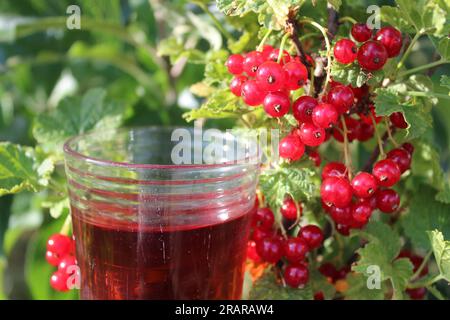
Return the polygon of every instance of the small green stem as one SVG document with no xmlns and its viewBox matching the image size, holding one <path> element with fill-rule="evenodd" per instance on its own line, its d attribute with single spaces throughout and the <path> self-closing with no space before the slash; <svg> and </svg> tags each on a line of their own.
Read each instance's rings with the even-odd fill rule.
<svg viewBox="0 0 450 320">
<path fill-rule="evenodd" d="M 448 95 L 432 92 L 411 91 L 410 91 L 407 91 L 406 94 L 411 96 L 420 97 L 434 97 L 443 99 L 450 100 L 450 96 Z"/>
<path fill-rule="evenodd" d="M 347 172 L 350 182 L 352 179 L 352 163 L 350 154 L 349 150 L 348 131 L 347 125 L 346 125 L 344 117 L 342 115 L 341 120 L 341 121 L 343 129 L 344 145 L 344 154 L 345 164 L 347 168 Z"/>
<path fill-rule="evenodd" d="M 409 75 L 412 74 L 428 69 L 439 66 L 441 65 L 450 63 L 450 61 L 448 61 L 444 59 L 440 59 L 440 60 L 424 65 L 408 70 L 407 70 L 403 72 L 398 75 L 398 78 L 401 78 Z"/>
<path fill-rule="evenodd" d="M 433 252 L 431 249 L 424 258 L 421 264 L 417 270 L 411 278 L 411 281 L 413 281 L 419 277 L 423 270 L 426 266 L 427 265 L 430 258 Z"/>
<path fill-rule="evenodd" d="M 200 1 L 192 1 L 197 5 L 210 17 L 217 28 L 225 37 L 228 40 L 226 41 L 231 41 L 233 40 L 233 36 L 224 28 L 222 24 L 211 12 L 206 4 Z"/>
<path fill-rule="evenodd" d="M 69 233 L 71 227 L 71 223 L 72 221 L 70 212 L 69 212 L 60 231 L 60 233 L 67 236 Z"/>
<path fill-rule="evenodd" d="M 328 37 L 326 29 L 322 26 L 314 21 L 307 19 L 303 19 L 299 21 L 301 22 L 299 23 L 306 23 L 310 24 L 319 30 L 322 34 L 324 38 L 326 46 L 326 53 L 327 59 L 326 76 L 325 81 L 323 85 L 322 91 L 319 95 L 319 98 L 323 96 L 327 90 L 328 85 L 331 77 L 331 45 L 329 40 Z"/>
<path fill-rule="evenodd" d="M 388 117 L 384 117 L 385 124 L 386 126 L 386 130 L 389 138 L 393 145 L 397 148 L 399 145 L 394 138 L 392 134 L 391 128 L 389 122 Z"/>
<path fill-rule="evenodd" d="M 434 277 L 426 281 L 419 281 L 414 283 L 410 283 L 407 288 L 414 289 L 431 286 L 433 284 L 445 278 L 440 274 L 439 274 Z"/>
<path fill-rule="evenodd" d="M 270 35 L 272 31 L 272 29 L 268 29 L 268 30 L 262 39 L 260 43 L 257 48 L 257 51 L 262 51 L 264 45 Z"/>
<path fill-rule="evenodd" d="M 287 32 L 283 37 L 281 41 L 280 47 L 279 50 L 279 54 L 278 56 L 277 61 L 279 64 L 283 56 L 284 48 L 285 44 L 287 40 L 290 36 L 289 32 L 288 34 Z"/>
<path fill-rule="evenodd" d="M 399 70 L 403 65 L 410 53 L 411 53 L 412 49 L 423 33 L 422 32 L 418 32 L 413 38 L 407 49 L 404 53 L 401 59 L 397 65 L 397 70 Z"/>
<path fill-rule="evenodd" d="M 369 114 L 371 118 L 375 131 L 376 136 L 379 150 L 380 151 L 380 155 L 383 159 L 385 157 L 385 153 L 384 151 L 383 144 L 379 131 L 377 127 L 377 124 L 375 119 L 372 113 L 373 112 L 369 112 Z"/>
<path fill-rule="evenodd" d="M 431 286 L 427 286 L 426 288 L 436 299 L 441 300 L 446 300 L 442 295 L 434 286 L 430 285 Z"/>
<path fill-rule="evenodd" d="M 353 24 L 357 24 L 358 22 L 353 18 L 349 16 L 346 16 L 341 18 L 337 21 L 340 23 L 349 22 Z"/>
</svg>

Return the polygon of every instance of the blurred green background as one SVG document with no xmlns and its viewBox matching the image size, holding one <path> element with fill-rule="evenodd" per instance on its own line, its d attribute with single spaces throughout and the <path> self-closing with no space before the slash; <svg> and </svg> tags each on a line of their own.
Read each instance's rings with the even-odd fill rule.
<svg viewBox="0 0 450 320">
<path fill-rule="evenodd" d="M 220 49 L 223 45 L 223 38 L 210 18 L 198 4 L 180 0 L 165 1 L 144 0 L 1 0 L 0 5 L 0 141 L 8 141 L 33 147 L 36 143 L 31 133 L 32 123 L 36 116 L 57 106 L 58 102 L 66 96 L 80 96 L 93 87 L 104 87 L 109 98 L 118 102 L 126 109 L 125 126 L 154 125 L 175 125 L 186 124 L 181 115 L 188 109 L 198 107 L 201 101 L 190 93 L 189 87 L 203 78 L 204 64 L 195 62 L 195 54 L 211 49 Z M 44 259 L 45 243 L 49 235 L 59 230 L 64 219 L 52 219 L 45 204 L 47 190 L 40 193 L 23 192 L 17 195 L 0 197 L 0 298 L 11 299 L 76 299 L 77 292 L 58 294 L 49 287 L 49 279 L 54 268 L 48 265 Z M 429 133 L 441 153 L 442 164 L 446 170 L 449 166 L 450 114 L 443 103 L 432 110 L 436 129 Z M 175 36 L 178 41 L 174 48 L 181 43 L 185 49 L 191 49 L 190 61 L 185 57 L 179 57 L 173 66 L 168 59 L 158 55 L 158 44 L 169 36 Z M 435 51 L 428 39 L 423 39 L 411 57 L 409 64 L 418 65 L 430 60 Z M 74 4 L 81 8 L 81 30 L 70 30 L 66 29 L 67 7 Z M 208 121 L 208 126 L 229 127 L 233 124 L 230 120 Z M 361 4 L 362 9 L 368 4 L 390 4 L 390 1 L 354 1 Z M 448 69 L 442 68 L 432 76 L 437 83 L 441 75 L 447 73 Z M 212 1 L 211 10 L 221 22 L 223 17 L 216 11 Z"/>
</svg>

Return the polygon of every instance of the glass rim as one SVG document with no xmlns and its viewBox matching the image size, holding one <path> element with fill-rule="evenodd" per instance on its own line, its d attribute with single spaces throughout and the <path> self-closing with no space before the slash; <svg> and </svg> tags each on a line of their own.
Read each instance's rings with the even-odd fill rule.
<svg viewBox="0 0 450 320">
<path fill-rule="evenodd" d="M 212 169 L 245 166 L 259 166 L 258 156 L 241 159 L 251 162 L 238 163 L 240 162 L 232 161 L 216 164 L 143 164 L 108 160 L 90 156 L 88 156 L 73 149 L 73 144 L 78 142 L 85 138 L 99 133 L 99 131 L 93 130 L 68 138 L 63 145 L 63 150 L 64 154 L 72 158 L 88 162 L 95 165 L 106 167 L 118 167 L 130 169 L 145 169 L 152 170 L 169 169 L 173 170 L 196 169 Z M 123 132 L 146 131 L 153 130 L 167 130 L 184 129 L 191 130 L 196 127 L 176 126 L 133 126 L 131 127 L 124 127 L 113 129 L 109 129 L 100 132 L 114 132 L 118 133 Z M 226 133 L 222 130 L 218 130 L 222 133 Z"/>
</svg>

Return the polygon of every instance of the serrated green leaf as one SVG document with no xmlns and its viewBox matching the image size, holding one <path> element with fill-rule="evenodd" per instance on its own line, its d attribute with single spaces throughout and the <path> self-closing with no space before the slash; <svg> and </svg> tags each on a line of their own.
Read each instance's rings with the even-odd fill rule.
<svg viewBox="0 0 450 320">
<path fill-rule="evenodd" d="M 380 116 L 388 116 L 395 112 L 402 112 L 408 125 L 407 132 L 407 136 L 409 139 L 413 139 L 422 135 L 431 125 L 432 119 L 430 114 L 424 104 L 422 99 L 416 99 L 405 101 L 407 93 L 407 88 L 405 84 L 401 84 L 385 88 L 380 88 L 375 91 L 376 95 L 374 101 L 376 114 Z"/>
<path fill-rule="evenodd" d="M 436 261 L 436 263 L 443 278 L 450 282 L 450 241 L 444 240 L 443 234 L 437 230 L 433 230 L 435 231 L 428 232 L 428 234 L 433 251 Z"/>
<path fill-rule="evenodd" d="M 35 192 L 48 185 L 50 177 L 54 169 L 54 165 L 51 159 L 40 160 L 33 148 L 18 145 L 7 142 L 0 142 L 0 196 L 11 193 L 16 193 L 25 190 L 33 191 Z"/>
<path fill-rule="evenodd" d="M 228 52 L 224 50 L 214 51 L 208 54 L 206 66 L 205 65 L 204 83 L 208 85 L 215 85 L 224 88 L 228 88 L 229 83 L 232 77 L 228 71 L 225 65 L 226 60 L 228 57 Z"/>
<path fill-rule="evenodd" d="M 46 152 L 52 152 L 58 155 L 62 153 L 62 145 L 67 138 L 95 129 L 99 130 L 118 127 L 122 123 L 124 111 L 124 107 L 116 103 L 105 101 L 106 92 L 102 89 L 90 89 L 82 98 L 74 97 L 69 97 L 61 101 L 57 108 L 46 113 L 39 115 L 36 119 L 33 128 L 33 134 L 40 145 Z"/>
<path fill-rule="evenodd" d="M 380 289 L 375 288 L 370 290 L 367 285 L 367 278 L 364 274 L 358 273 L 349 273 L 346 278 L 349 287 L 345 294 L 345 300 L 380 300 L 384 299 L 384 294 L 386 290 L 386 285 L 383 283 L 380 284 Z"/>
<path fill-rule="evenodd" d="M 413 245 L 418 248 L 422 248 L 428 250 L 430 246 L 426 232 L 429 230 L 437 229 L 441 230 L 446 238 L 450 238 L 450 205 L 435 201 L 436 191 L 430 187 L 422 185 L 414 195 L 410 204 L 408 212 L 402 217 L 401 222 L 403 228 L 406 236 L 410 239 Z"/>
<path fill-rule="evenodd" d="M 345 85 L 350 85 L 353 87 L 360 87 L 366 84 L 371 85 L 375 85 L 379 83 L 383 80 L 384 76 L 384 71 L 377 71 L 368 73 L 361 69 L 358 64 L 354 63 L 353 64 L 345 65 L 337 62 L 333 62 L 331 70 L 331 75 L 334 80 L 340 82 Z"/>
<path fill-rule="evenodd" d="M 250 292 L 249 298 L 253 300 L 313 300 L 313 294 L 310 286 L 306 284 L 305 288 L 299 289 L 295 289 L 287 287 L 283 287 L 280 283 L 278 283 L 275 276 L 273 272 L 269 271 L 265 271 L 267 272 L 258 280 L 254 284 Z"/>
<path fill-rule="evenodd" d="M 415 28 L 417 32 L 433 34 L 437 36 L 444 35 L 445 33 L 444 28 L 446 21 L 446 12 L 435 3 L 435 1 L 427 0 L 410 1 L 408 0 L 396 0 L 400 12 L 403 18 L 411 25 Z"/>
<path fill-rule="evenodd" d="M 371 222 L 365 230 L 356 232 L 369 241 L 363 248 L 357 251 L 360 257 L 356 264 L 352 268 L 353 271 L 366 274 L 370 267 L 375 266 L 380 267 L 381 277 L 381 281 L 388 280 L 390 281 L 394 290 L 393 299 L 402 299 L 409 279 L 413 274 L 413 267 L 411 263 L 408 259 L 396 259 L 400 251 L 401 243 L 399 235 L 392 229 L 388 226 L 380 222 Z"/>
<path fill-rule="evenodd" d="M 213 92 L 206 102 L 202 104 L 200 108 L 192 110 L 184 114 L 183 116 L 188 122 L 201 118 L 212 118 L 216 119 L 223 118 L 235 118 L 241 115 L 251 111 L 251 109 L 242 106 L 240 99 L 231 93 L 228 88 L 223 88 L 225 89 L 220 89 Z"/>
<path fill-rule="evenodd" d="M 315 174 L 312 170 L 305 168 L 297 168 L 281 167 L 276 169 L 270 169 L 266 170 L 261 174 L 259 183 L 260 188 L 266 199 L 270 207 L 274 210 L 281 207 L 286 196 L 287 195 L 291 195 L 294 199 L 309 198 L 313 195 L 317 188 L 317 186 L 313 178 Z"/>
<path fill-rule="evenodd" d="M 186 58 L 190 63 L 194 63 L 201 64 L 205 63 L 205 57 L 204 53 L 199 50 L 195 49 L 189 49 L 185 48 L 183 43 L 180 42 L 177 38 L 173 37 L 169 37 L 169 38 L 161 40 L 158 45 L 158 55 L 163 56 L 167 56 L 170 58 L 171 64 L 175 64 L 182 58 Z"/>
<path fill-rule="evenodd" d="M 382 6 L 381 9 L 381 20 L 394 27 L 405 32 L 410 33 L 414 32 L 414 30 L 413 26 L 409 22 L 403 15 L 399 8 L 390 6 Z"/>
</svg>

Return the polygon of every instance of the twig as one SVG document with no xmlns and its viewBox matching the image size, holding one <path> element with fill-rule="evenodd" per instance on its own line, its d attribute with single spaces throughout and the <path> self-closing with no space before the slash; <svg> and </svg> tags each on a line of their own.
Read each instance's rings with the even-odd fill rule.
<svg viewBox="0 0 450 320">
<path fill-rule="evenodd" d="M 329 4 L 327 5 L 328 17 L 328 23 L 327 27 L 328 29 L 328 37 L 330 41 L 334 38 L 337 33 L 338 28 L 339 24 L 339 19 L 338 12 Z"/>
<path fill-rule="evenodd" d="M 288 30 L 291 35 L 291 39 L 295 46 L 298 54 L 301 61 L 307 68 L 311 68 L 312 66 L 308 60 L 306 58 L 306 54 L 304 50 L 300 40 L 299 39 L 299 26 L 297 21 L 293 15 L 292 11 L 289 15 L 287 22 L 288 28 Z"/>
<path fill-rule="evenodd" d="M 363 171 L 370 171 L 370 170 L 372 166 L 378 158 L 380 154 L 380 149 L 377 144 L 377 146 L 374 149 L 369 159 L 364 167 Z M 385 145 L 387 140 L 388 140 L 388 134 L 386 131 L 385 133 L 381 138 L 382 143 L 383 147 Z M 394 131 L 392 127 L 390 131 Z"/>
</svg>

